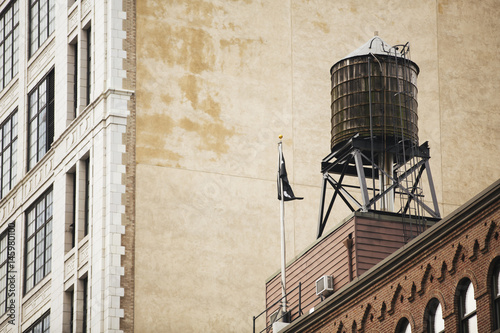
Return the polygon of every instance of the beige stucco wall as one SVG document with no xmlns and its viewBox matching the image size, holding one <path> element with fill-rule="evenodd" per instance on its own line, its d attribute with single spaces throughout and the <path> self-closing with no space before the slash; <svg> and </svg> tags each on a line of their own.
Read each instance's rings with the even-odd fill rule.
<svg viewBox="0 0 500 333">
<path fill-rule="evenodd" d="M 430 141 L 431 165 L 441 210 L 446 215 L 500 176 L 499 94 L 500 6 L 497 1 L 332 1 L 328 0 L 192 1 L 141 0 L 137 2 L 137 165 L 136 189 L 135 328 L 137 332 L 249 332 L 253 316 L 264 309 L 264 280 L 280 267 L 279 206 L 276 196 L 277 136 L 283 134 L 288 174 L 296 194 L 306 197 L 303 201 L 286 203 L 287 253 L 289 260 L 315 239 L 321 180 L 320 160 L 329 153 L 330 131 L 330 66 L 370 39 L 375 31 L 389 44 L 411 42 L 411 58 L 420 66 L 419 89 L 420 142 Z M 348 215 L 347 209 L 340 206 L 326 228 Z"/>
</svg>

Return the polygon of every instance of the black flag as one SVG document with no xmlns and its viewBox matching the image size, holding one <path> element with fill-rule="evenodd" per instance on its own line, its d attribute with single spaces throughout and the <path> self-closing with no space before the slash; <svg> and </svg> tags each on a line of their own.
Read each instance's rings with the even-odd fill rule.
<svg viewBox="0 0 500 333">
<path fill-rule="evenodd" d="M 302 197 L 295 197 L 295 196 L 291 187 L 288 180 L 287 175 L 284 158 L 282 154 L 281 158 L 280 165 L 278 173 L 278 179 L 277 183 L 278 189 L 278 200 L 281 200 L 281 189 L 280 182 L 282 181 L 283 183 L 284 201 L 298 200 L 302 200 L 304 198 Z"/>
</svg>

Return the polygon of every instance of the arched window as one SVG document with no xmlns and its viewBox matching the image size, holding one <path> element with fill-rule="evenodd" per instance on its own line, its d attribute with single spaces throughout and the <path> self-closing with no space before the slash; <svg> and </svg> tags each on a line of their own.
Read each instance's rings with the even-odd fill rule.
<svg viewBox="0 0 500 333">
<path fill-rule="evenodd" d="M 402 318 L 398 323 L 398 324 L 396 328 L 396 333 L 411 333 L 411 326 L 409 322 L 406 318 Z"/>
<path fill-rule="evenodd" d="M 357 326 L 356 321 L 354 321 L 352 327 L 352 333 L 356 333 L 358 332 L 357 330 Z"/>
<path fill-rule="evenodd" d="M 494 329 L 499 329 L 500 327 L 500 261 L 497 261 L 493 274 L 492 279 L 492 299 L 494 315 Z"/>
<path fill-rule="evenodd" d="M 460 310 L 460 333 L 478 333 L 477 323 L 476 304 L 474 294 L 474 288 L 470 280 L 467 280 L 460 284 L 459 306 Z"/>
<path fill-rule="evenodd" d="M 445 333 L 444 326 L 444 320 L 442 314 L 442 307 L 439 301 L 434 297 L 429 303 L 427 311 L 428 315 L 427 324 L 427 332 L 432 333 Z"/>
</svg>

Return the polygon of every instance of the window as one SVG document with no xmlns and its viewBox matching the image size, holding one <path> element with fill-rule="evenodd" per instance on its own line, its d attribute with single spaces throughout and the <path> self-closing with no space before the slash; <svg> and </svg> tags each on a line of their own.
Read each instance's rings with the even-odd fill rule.
<svg viewBox="0 0 500 333">
<path fill-rule="evenodd" d="M 493 274 L 492 279 L 492 290 L 493 294 L 492 295 L 492 299 L 494 314 L 494 329 L 500 329 L 500 261 L 497 261 Z"/>
<path fill-rule="evenodd" d="M 92 74 L 91 67 L 92 53 L 91 32 L 92 32 L 90 27 L 89 27 L 86 34 L 87 40 L 87 55 L 86 53 L 87 59 L 87 72 L 86 93 L 86 105 L 90 105 L 91 93 L 91 72 Z"/>
<path fill-rule="evenodd" d="M 2 90 L 15 76 L 18 72 L 19 52 L 19 5 L 17 0 L 15 0 L 8 5 L 0 15 L 0 77 L 1 75 L 0 84 L 0 90 Z"/>
<path fill-rule="evenodd" d="M 72 290 L 69 292 L 70 294 L 70 331 L 68 332 L 73 333 L 74 317 L 74 290 Z"/>
<path fill-rule="evenodd" d="M 89 190 L 90 184 L 89 172 L 90 168 L 90 157 L 85 160 L 84 164 L 85 170 L 85 180 L 84 209 L 84 236 L 88 235 L 89 231 L 89 224 L 90 212 L 89 208 L 90 200 L 89 194 L 90 196 L 90 188 Z"/>
<path fill-rule="evenodd" d="M 70 333 L 74 332 L 74 323 L 76 322 L 75 309 L 75 290 L 74 285 L 71 285 L 68 290 L 64 291 L 63 302 L 63 312 L 62 316 L 63 321 L 62 332 Z"/>
<path fill-rule="evenodd" d="M 82 327 L 82 331 L 83 333 L 87 333 L 87 321 L 88 301 L 88 278 L 86 277 L 82 280 L 83 294 L 83 307 L 82 312 L 83 310 Z"/>
<path fill-rule="evenodd" d="M 0 162 L 1 176 L 0 180 L 1 186 L 0 198 L 3 198 L 12 188 L 16 184 L 17 172 L 17 149 L 18 129 L 17 125 L 18 121 L 17 114 L 17 110 L 5 120 L 0 129 L 1 133 L 0 142 L 1 140 L 0 151 Z"/>
<path fill-rule="evenodd" d="M 73 81 L 73 107 L 74 111 L 73 113 L 73 117 L 76 118 L 78 114 L 78 105 L 79 107 L 78 98 L 78 44 L 76 41 L 73 45 L 72 43 L 74 67 L 73 68 L 74 72 Z"/>
<path fill-rule="evenodd" d="M 77 193 L 77 176 L 76 169 L 74 166 L 71 171 L 66 174 L 66 209 L 65 216 L 66 220 L 65 241 L 65 252 L 67 252 L 74 248 L 76 244 L 77 211 L 76 203 Z"/>
<path fill-rule="evenodd" d="M 28 164 L 28 170 L 32 168 L 46 153 L 50 148 L 53 141 L 54 131 L 54 72 L 53 70 L 30 92 L 28 100 L 29 103 L 28 108 L 29 115 L 28 134 L 28 145 L 29 149 Z"/>
<path fill-rule="evenodd" d="M 477 333 L 478 331 L 477 325 L 476 302 L 474 296 L 474 289 L 472 284 L 470 280 L 466 280 L 459 285 L 460 295 L 459 293 L 460 333 Z"/>
<path fill-rule="evenodd" d="M 54 32 L 55 24 L 55 0 L 30 0 L 30 6 L 29 10 L 30 16 L 30 49 L 29 56 L 31 57 L 51 34 Z"/>
<path fill-rule="evenodd" d="M 25 286 L 25 294 L 29 291 L 47 275 L 51 272 L 51 258 L 52 236 L 52 220 L 53 214 L 52 205 L 53 199 L 52 188 L 36 201 L 26 213 L 26 241 Z"/>
<path fill-rule="evenodd" d="M 23 332 L 24 333 L 49 333 L 50 331 L 50 312 L 48 312 L 45 314 L 33 324 L 30 328 Z"/>
<path fill-rule="evenodd" d="M 8 275 L 12 270 L 13 261 L 13 257 L 11 257 L 15 252 L 9 250 L 9 245 L 12 246 L 15 244 L 15 236 L 13 232 L 15 227 L 13 223 L 11 223 L 6 231 L 0 237 L 0 316 L 6 313 L 8 305 L 8 294 L 9 284 Z"/>
<path fill-rule="evenodd" d="M 406 318 L 402 318 L 398 323 L 396 330 L 396 333 L 411 333 L 411 326 L 409 322 Z"/>
<path fill-rule="evenodd" d="M 437 299 L 433 298 L 429 303 L 427 311 L 428 316 L 427 325 L 427 332 L 432 333 L 445 333 L 444 326 L 444 320 L 442 314 L 442 307 L 440 303 Z"/>
</svg>

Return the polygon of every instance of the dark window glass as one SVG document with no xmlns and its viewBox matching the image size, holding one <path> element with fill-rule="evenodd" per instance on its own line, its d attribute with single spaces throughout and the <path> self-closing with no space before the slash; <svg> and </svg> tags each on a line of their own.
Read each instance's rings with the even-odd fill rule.
<svg viewBox="0 0 500 333">
<path fill-rule="evenodd" d="M 77 198 L 76 187 L 77 181 L 76 172 L 70 174 L 72 181 L 71 185 L 72 187 L 72 222 L 70 226 L 70 228 L 72 235 L 72 249 L 75 245 L 76 241 L 76 221 L 77 217 L 76 210 L 76 196 Z"/>
<path fill-rule="evenodd" d="M 92 89 L 91 82 L 92 82 L 91 77 L 92 70 L 91 69 L 92 51 L 91 34 L 91 30 L 90 26 L 87 30 L 87 60 L 87 75 L 86 96 L 86 105 L 90 104 L 91 94 L 91 87 Z"/>
<path fill-rule="evenodd" d="M 74 43 L 76 44 L 73 44 L 74 56 L 74 67 L 73 88 L 73 100 L 74 114 L 74 118 L 76 118 L 78 114 L 78 104 L 79 106 L 78 99 L 78 43 Z"/>
<path fill-rule="evenodd" d="M 54 133 L 54 71 L 52 70 L 31 92 L 28 97 L 28 170 L 32 168 L 46 153 L 52 145 Z"/>
<path fill-rule="evenodd" d="M 85 203 L 84 210 L 85 208 L 84 217 L 84 235 L 86 236 L 89 232 L 89 225 L 90 213 L 89 209 L 90 199 L 90 158 L 85 159 Z"/>
<path fill-rule="evenodd" d="M 83 286 L 83 310 L 82 327 L 82 331 L 83 333 L 87 333 L 87 319 L 88 303 L 88 299 L 87 301 L 88 295 L 88 278 L 84 278 L 82 282 Z"/>
<path fill-rule="evenodd" d="M 52 188 L 36 201 L 26 213 L 26 228 L 25 285 L 25 293 L 29 291 L 47 275 L 51 272 L 51 259 L 52 237 L 53 197 Z"/>
<path fill-rule="evenodd" d="M 73 333 L 74 315 L 74 290 L 73 290 L 69 293 L 71 293 L 70 298 L 71 305 L 70 306 L 70 333 Z"/>
</svg>

